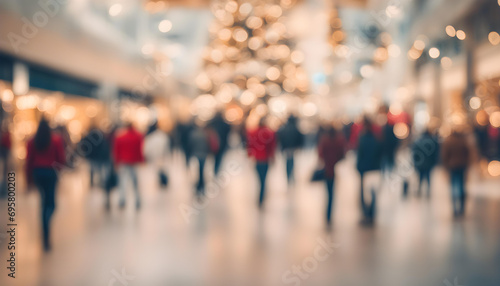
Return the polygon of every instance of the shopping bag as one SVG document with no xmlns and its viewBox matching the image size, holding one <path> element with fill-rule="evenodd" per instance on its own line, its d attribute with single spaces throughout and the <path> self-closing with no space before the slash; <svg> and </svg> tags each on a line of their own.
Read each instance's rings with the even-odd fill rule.
<svg viewBox="0 0 500 286">
<path fill-rule="evenodd" d="M 168 177 L 164 171 L 162 170 L 160 170 L 158 174 L 159 178 L 159 183 L 162 188 L 166 187 L 168 184 Z"/>
<path fill-rule="evenodd" d="M 325 179 L 325 172 L 324 168 L 322 168 L 314 171 L 311 177 L 311 182 L 316 182 L 321 181 Z"/>
<path fill-rule="evenodd" d="M 111 169 L 105 181 L 105 190 L 109 192 L 112 189 L 118 185 L 118 176 L 114 168 L 111 168 Z"/>
</svg>

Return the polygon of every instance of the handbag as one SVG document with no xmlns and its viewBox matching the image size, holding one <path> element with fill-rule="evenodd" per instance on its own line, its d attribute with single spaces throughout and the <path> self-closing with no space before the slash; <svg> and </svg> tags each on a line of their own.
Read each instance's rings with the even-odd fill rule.
<svg viewBox="0 0 500 286">
<path fill-rule="evenodd" d="M 161 169 L 158 173 L 159 179 L 159 183 L 162 188 L 166 187 L 168 184 L 168 177 L 166 173 L 162 170 Z"/>
<path fill-rule="evenodd" d="M 321 181 L 325 179 L 325 172 L 324 168 L 320 168 L 322 169 L 316 169 L 313 173 L 310 180 L 312 182 L 316 182 Z"/>
<path fill-rule="evenodd" d="M 109 192 L 112 189 L 118 185 L 118 176 L 114 168 L 112 166 L 111 169 L 105 181 L 105 190 Z"/>
</svg>

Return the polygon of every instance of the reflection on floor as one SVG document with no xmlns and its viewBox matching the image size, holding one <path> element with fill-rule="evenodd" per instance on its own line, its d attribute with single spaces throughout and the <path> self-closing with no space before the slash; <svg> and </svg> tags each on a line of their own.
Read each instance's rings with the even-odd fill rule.
<svg viewBox="0 0 500 286">
<path fill-rule="evenodd" d="M 38 207 L 39 195 L 35 192 L 18 194 L 18 243 L 16 280 L 8 279 L 4 258 L 7 254 L 5 236 L 1 237 L 2 267 L 0 285 L 93 285 L 246 285 L 251 286 L 306 285 L 498 285 L 500 278 L 500 233 L 499 182 L 472 177 L 469 183 L 470 192 L 466 218 L 452 219 L 447 179 L 442 170 L 435 170 L 431 198 L 417 197 L 413 190 L 407 199 L 402 199 L 400 188 L 382 191 L 379 196 L 377 222 L 372 228 L 359 225 L 358 181 L 353 158 L 349 156 L 338 168 L 334 215 L 331 229 L 326 228 L 323 220 L 326 194 L 322 183 L 309 183 L 308 179 L 316 164 L 313 151 L 305 151 L 297 155 L 296 185 L 287 189 L 282 161 L 278 157 L 269 174 L 269 190 L 265 207 L 260 213 L 256 207 L 257 195 L 257 179 L 252 165 L 240 149 L 227 155 L 223 169 L 227 176 L 211 185 L 211 198 L 201 202 L 194 201 L 192 186 L 196 172 L 196 164 L 186 173 L 181 156 L 175 155 L 169 168 L 170 184 L 167 190 L 157 190 L 157 173 L 147 165 L 140 168 L 140 185 L 143 196 L 143 209 L 135 211 L 132 192 L 130 192 L 125 210 L 118 209 L 116 191 L 112 194 L 113 204 L 111 211 L 105 212 L 103 192 L 96 188 L 89 188 L 85 164 L 78 171 L 66 174 L 61 181 L 53 223 L 53 252 L 45 254 L 40 250 Z M 3 200 L 0 209 L 4 218 L 6 204 Z"/>
</svg>

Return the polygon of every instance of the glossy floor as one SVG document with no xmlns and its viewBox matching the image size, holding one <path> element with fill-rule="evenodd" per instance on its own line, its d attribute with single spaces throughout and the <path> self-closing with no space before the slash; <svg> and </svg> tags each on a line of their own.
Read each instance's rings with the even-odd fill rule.
<svg viewBox="0 0 500 286">
<path fill-rule="evenodd" d="M 432 198 L 417 197 L 412 184 L 409 197 L 404 200 L 401 195 L 401 182 L 396 179 L 391 183 L 386 182 L 378 197 L 378 216 L 374 226 L 368 227 L 360 224 L 358 200 L 358 177 L 354 169 L 354 159 L 350 156 L 338 166 L 333 223 L 330 229 L 325 227 L 324 218 L 326 192 L 322 183 L 309 183 L 308 179 L 316 164 L 314 152 L 302 152 L 296 156 L 296 185 L 287 188 L 282 160 L 278 157 L 269 174 L 268 193 L 264 209 L 260 211 L 256 207 L 258 183 L 252 163 L 247 160 L 243 151 L 237 150 L 229 153 L 222 168 L 223 177 L 210 185 L 210 198 L 200 202 L 194 201 L 192 184 L 196 176 L 196 162 L 186 171 L 181 155 L 174 155 L 169 166 L 170 184 L 166 191 L 157 190 L 157 173 L 151 166 L 140 167 L 140 186 L 144 206 L 137 212 L 134 207 L 134 198 L 130 190 L 126 208 L 121 211 L 117 206 L 117 192 L 113 193 L 111 211 L 104 210 L 104 194 L 97 188 L 89 188 L 87 166 L 83 164 L 74 172 L 64 174 L 59 187 L 56 212 L 53 218 L 53 251 L 47 254 L 41 251 L 39 218 L 39 196 L 37 192 L 18 194 L 17 266 L 15 279 L 7 278 L 6 259 L 6 236 L 1 236 L 1 285 L 65 285 L 173 285 L 235 285 L 262 286 L 293 285 L 500 285 L 500 181 L 491 179 L 483 180 L 472 172 L 469 182 L 469 199 L 465 218 L 453 220 L 446 174 L 439 168 L 433 173 Z M 6 201 L 2 199 L 0 209 L 4 222 Z M 213 177 L 207 169 L 207 177 Z"/>
</svg>

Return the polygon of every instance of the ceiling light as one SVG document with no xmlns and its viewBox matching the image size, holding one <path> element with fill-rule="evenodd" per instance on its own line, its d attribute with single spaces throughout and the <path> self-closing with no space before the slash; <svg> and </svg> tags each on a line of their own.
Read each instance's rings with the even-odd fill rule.
<svg viewBox="0 0 500 286">
<path fill-rule="evenodd" d="M 159 23 L 158 28 L 162 33 L 166 33 L 170 31 L 172 29 L 172 25 L 171 21 L 167 20 L 164 20 Z"/>
<path fill-rule="evenodd" d="M 496 45 L 500 44 L 500 35 L 496 32 L 494 31 L 489 33 L 488 38 L 490 42 L 492 45 Z"/>
<path fill-rule="evenodd" d="M 110 7 L 108 12 L 110 16 L 115 17 L 113 16 L 118 16 L 122 11 L 123 10 L 123 6 L 119 3 L 115 3 Z"/>
<path fill-rule="evenodd" d="M 456 33 L 457 38 L 460 40 L 464 40 L 466 37 L 466 33 L 462 30 L 458 30 Z"/>
<path fill-rule="evenodd" d="M 438 48 L 434 47 L 430 49 L 429 52 L 430 57 L 435 59 L 439 57 L 440 56 L 440 52 Z"/>
<path fill-rule="evenodd" d="M 454 27 L 450 25 L 448 25 L 445 30 L 447 35 L 451 37 L 455 37 L 456 33 L 456 31 Z"/>
</svg>

